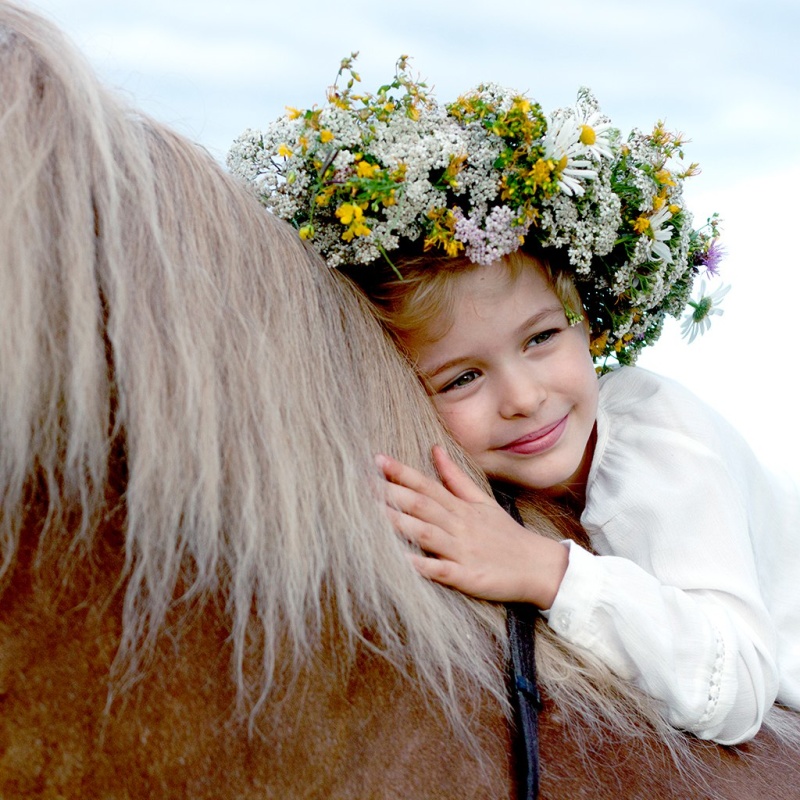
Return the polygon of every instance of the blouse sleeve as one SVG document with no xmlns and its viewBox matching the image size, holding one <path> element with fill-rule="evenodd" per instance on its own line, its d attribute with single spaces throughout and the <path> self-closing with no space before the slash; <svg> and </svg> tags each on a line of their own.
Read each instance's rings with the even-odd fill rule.
<svg viewBox="0 0 800 800">
<path fill-rule="evenodd" d="M 671 725 L 723 744 L 735 744 L 753 737 L 777 695 L 776 634 L 761 594 L 751 539 L 746 490 L 737 471 L 742 465 L 730 452 L 716 452 L 704 427 L 698 437 L 675 427 L 674 413 L 680 417 L 687 409 L 670 407 L 656 424 L 627 419 L 625 431 L 615 438 L 613 424 L 602 457 L 602 470 L 591 480 L 584 523 L 600 555 L 593 555 L 570 542 L 569 566 L 547 620 L 560 636 L 592 651 L 614 670 L 666 705 Z"/>
</svg>

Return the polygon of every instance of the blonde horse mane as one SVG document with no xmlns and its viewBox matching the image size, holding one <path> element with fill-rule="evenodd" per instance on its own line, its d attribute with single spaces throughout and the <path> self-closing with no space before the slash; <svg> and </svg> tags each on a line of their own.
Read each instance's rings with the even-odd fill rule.
<svg viewBox="0 0 800 800">
<path fill-rule="evenodd" d="M 117 661 L 120 684 L 141 670 L 167 619 L 212 597 L 223 598 L 233 645 L 232 673 L 242 708 L 254 715 L 270 696 L 280 647 L 289 641 L 296 664 L 308 659 L 322 638 L 326 615 L 333 612 L 346 640 L 365 642 L 420 682 L 463 732 L 459 704 L 464 692 L 487 691 L 505 705 L 503 611 L 424 581 L 414 572 L 376 497 L 373 453 L 384 451 L 430 471 L 430 444 L 443 441 L 457 458 L 416 379 L 351 288 L 217 165 L 207 153 L 117 100 L 51 24 L 15 5 L 0 1 L 0 375 L 0 592 L 14 569 L 27 516 L 40 500 L 46 506 L 39 538 L 40 570 L 47 570 L 54 553 L 63 579 L 70 559 L 88 558 L 107 518 L 124 510 L 123 634 Z M 543 624 L 538 638 L 541 682 L 563 712 L 583 721 L 602 718 L 627 736 L 653 730 L 678 750 L 681 742 L 652 703 L 589 657 L 559 642 Z M 560 536 L 565 534 L 534 505 L 524 509 L 528 519 Z"/>
<path fill-rule="evenodd" d="M 157 123 L 120 105 L 50 23 L 5 2 L 0 7 L 0 139 L 15 146 L 0 148 L 0 296 L 1 342 L 0 576 L 10 574 L 30 499 L 44 492 L 48 506 L 39 551 L 90 554 L 96 531 L 110 513 L 106 494 L 118 454 L 123 453 L 126 570 L 123 638 L 118 661 L 133 676 L 172 609 L 215 594 L 225 599 L 234 647 L 233 671 L 242 703 L 254 709 L 267 698 L 280 642 L 291 641 L 296 659 L 305 658 L 319 641 L 324 614 L 332 606 L 347 636 L 360 640 L 366 627 L 388 659 L 414 672 L 450 708 L 460 679 L 503 696 L 495 639 L 501 630 L 501 614 L 419 580 L 375 499 L 373 453 L 388 450 L 415 464 L 427 463 L 429 443 L 442 439 L 441 429 L 399 357 L 347 287 L 204 152 Z M 258 678 L 248 682 L 244 662 L 258 642 Z"/>
</svg>

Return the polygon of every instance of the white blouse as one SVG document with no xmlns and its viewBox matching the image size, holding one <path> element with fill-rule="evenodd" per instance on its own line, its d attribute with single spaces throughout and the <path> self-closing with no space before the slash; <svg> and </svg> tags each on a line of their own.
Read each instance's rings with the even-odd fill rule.
<svg viewBox="0 0 800 800">
<path fill-rule="evenodd" d="M 558 635 L 592 651 L 616 672 L 666 704 L 671 725 L 724 744 L 738 743 L 754 736 L 774 700 L 800 710 L 800 493 L 764 470 L 741 437 L 716 413 L 678 384 L 640 368 L 622 367 L 601 378 L 596 448 L 588 480 L 586 506 L 581 519 L 598 556 L 570 543 L 569 567 L 547 618 Z"/>
</svg>

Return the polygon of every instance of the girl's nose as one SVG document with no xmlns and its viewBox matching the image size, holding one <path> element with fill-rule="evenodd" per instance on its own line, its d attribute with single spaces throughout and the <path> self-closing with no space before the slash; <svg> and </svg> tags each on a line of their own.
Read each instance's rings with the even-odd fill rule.
<svg viewBox="0 0 800 800">
<path fill-rule="evenodd" d="M 499 387 L 499 412 L 502 417 L 507 419 L 532 416 L 539 409 L 547 394 L 543 382 L 527 372 L 524 368 L 519 368 L 504 376 Z"/>
</svg>

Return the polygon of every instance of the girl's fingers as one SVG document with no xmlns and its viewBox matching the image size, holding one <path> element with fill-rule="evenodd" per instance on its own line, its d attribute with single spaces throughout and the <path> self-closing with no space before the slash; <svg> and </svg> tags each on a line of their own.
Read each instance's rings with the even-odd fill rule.
<svg viewBox="0 0 800 800">
<path fill-rule="evenodd" d="M 384 500 L 387 505 L 423 523 L 433 525 L 450 532 L 454 519 L 454 512 L 444 507 L 440 502 L 418 491 L 396 483 L 387 482 L 384 491 Z"/>
<path fill-rule="evenodd" d="M 452 562 L 411 553 L 408 557 L 412 564 L 419 574 L 426 578 L 447 586 L 456 586 L 458 582 L 458 565 Z"/>
<path fill-rule="evenodd" d="M 438 481 L 425 475 L 421 472 L 386 455 L 380 454 L 375 457 L 376 463 L 383 473 L 387 480 L 394 484 L 406 487 L 421 495 L 431 498 L 445 508 L 451 508 L 452 493 Z"/>
<path fill-rule="evenodd" d="M 391 507 L 387 507 L 388 516 L 397 533 L 427 553 L 430 553 L 442 558 L 450 557 L 450 549 L 452 545 L 452 538 L 445 532 L 435 526 L 405 514 Z"/>
<path fill-rule="evenodd" d="M 437 445 L 433 447 L 433 457 L 438 472 L 448 490 L 458 498 L 468 502 L 485 502 L 488 498 L 487 494 L 455 463 L 441 446 Z"/>
</svg>

